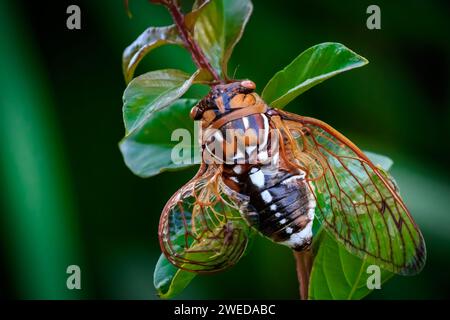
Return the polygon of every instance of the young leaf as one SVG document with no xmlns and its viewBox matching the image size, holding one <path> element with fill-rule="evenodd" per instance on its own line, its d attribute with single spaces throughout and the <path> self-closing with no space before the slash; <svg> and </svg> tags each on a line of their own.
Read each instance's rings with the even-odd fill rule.
<svg viewBox="0 0 450 320">
<path fill-rule="evenodd" d="M 368 268 L 371 264 L 365 260 L 362 260 L 348 252 L 343 245 L 339 244 L 336 240 L 325 231 L 321 231 L 317 241 L 318 252 L 315 258 L 311 274 L 309 292 L 309 299 L 325 299 L 342 300 L 361 299 L 370 293 L 374 289 L 369 289 L 368 284 L 371 273 L 368 273 Z M 384 283 L 393 276 L 393 274 L 380 268 L 380 284 Z"/>
<path fill-rule="evenodd" d="M 159 296 L 164 299 L 169 299 L 174 297 L 183 291 L 196 275 L 195 273 L 190 272 L 179 269 L 170 263 L 162 253 L 156 265 L 154 273 L 154 285 L 156 289 Z"/>
<path fill-rule="evenodd" d="M 169 106 L 157 112 L 153 113 L 144 126 L 139 130 L 123 139 L 119 145 L 126 164 L 133 173 L 141 177 L 149 177 L 160 173 L 167 170 L 172 170 L 179 169 L 190 166 L 194 164 L 197 140 L 194 134 L 194 124 L 189 117 L 189 111 L 197 102 L 197 100 L 191 99 L 179 99 Z M 180 146 L 181 143 L 184 150 L 189 150 L 190 154 L 183 154 L 185 163 L 173 163 L 171 156 L 175 146 Z M 185 129 L 189 134 L 189 141 L 179 141 L 180 137 L 174 135 L 175 141 L 172 141 L 172 133 L 179 129 Z"/>
<path fill-rule="evenodd" d="M 155 112 L 168 106 L 184 94 L 189 88 L 199 73 L 199 70 L 191 76 L 179 70 L 168 69 L 149 72 L 133 79 L 125 90 L 123 99 L 124 103 L 123 110 L 123 114 L 126 131 L 126 137 L 132 134 L 143 126 Z"/>
<path fill-rule="evenodd" d="M 207 6 L 210 2 L 212 0 L 198 0 L 194 2 L 194 5 L 192 11 L 185 15 L 185 24 L 187 28 L 189 31 L 193 31 L 196 22 L 199 16 Z"/>
<path fill-rule="evenodd" d="M 275 74 L 273 78 L 267 84 L 262 93 L 262 97 L 271 107 L 282 108 L 299 95 L 314 86 L 340 73 L 365 65 L 368 61 L 343 45 L 338 43 L 323 43 L 314 46 L 303 52 L 286 67 L 282 70 Z"/>
<path fill-rule="evenodd" d="M 146 30 L 130 45 L 123 52 L 122 63 L 123 71 L 126 83 L 130 82 L 133 77 L 135 69 L 142 59 L 151 51 L 163 45 L 172 44 L 179 45 L 183 45 L 183 41 L 179 36 L 177 29 L 175 25 L 160 27 L 151 27 Z"/>
<path fill-rule="evenodd" d="M 367 269 L 371 263 L 366 259 L 361 259 L 349 252 L 345 247 L 339 243 L 321 227 L 319 232 L 315 235 L 314 246 L 316 253 L 310 279 L 309 295 L 309 299 L 360 299 L 367 295 L 371 292 L 367 285 L 367 281 L 370 274 L 367 273 Z M 391 168 L 393 162 L 389 157 L 366 151 L 364 152 L 373 163 L 386 172 Z M 390 279 L 394 274 L 380 268 L 381 274 L 381 284 Z"/>
<path fill-rule="evenodd" d="M 200 15 L 194 27 L 194 38 L 207 57 L 212 66 L 220 74 L 226 76 L 227 64 L 234 47 L 241 37 L 246 24 L 251 14 L 253 6 L 250 0 L 212 0 L 205 8 Z"/>
</svg>

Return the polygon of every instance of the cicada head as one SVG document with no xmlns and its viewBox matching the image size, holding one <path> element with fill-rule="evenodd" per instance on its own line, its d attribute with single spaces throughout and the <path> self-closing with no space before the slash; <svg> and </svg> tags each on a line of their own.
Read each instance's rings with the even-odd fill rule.
<svg viewBox="0 0 450 320">
<path fill-rule="evenodd" d="M 244 108 L 255 104 L 260 98 L 254 91 L 256 87 L 255 82 L 248 80 L 234 82 L 227 84 L 214 86 L 208 95 L 200 101 L 197 105 L 193 107 L 190 113 L 190 117 L 194 120 L 203 120 L 205 125 L 212 123 L 216 119 L 220 118 L 236 109 Z"/>
</svg>

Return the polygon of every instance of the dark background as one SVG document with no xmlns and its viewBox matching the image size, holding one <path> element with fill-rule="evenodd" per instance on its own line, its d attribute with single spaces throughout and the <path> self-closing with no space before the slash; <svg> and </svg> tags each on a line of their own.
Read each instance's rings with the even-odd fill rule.
<svg viewBox="0 0 450 320">
<path fill-rule="evenodd" d="M 1 1 L 0 8 L 0 129 L 1 197 L 2 213 L 0 217 L 0 296 L 11 298 L 44 299 L 110 298 L 115 299 L 154 299 L 153 270 L 160 253 L 157 237 L 159 215 L 167 199 L 194 174 L 195 169 L 163 174 L 149 179 L 141 179 L 133 175 L 124 164 L 117 145 L 124 133 L 121 111 L 121 98 L 125 85 L 121 71 L 121 53 L 147 26 L 170 24 L 170 18 L 164 8 L 149 4 L 144 0 L 131 0 L 132 20 L 128 19 L 122 1 Z M 292 1 L 254 1 L 254 12 L 243 37 L 232 57 L 230 70 L 236 70 L 236 78 L 251 78 L 261 90 L 273 74 L 310 46 L 327 41 L 340 42 L 370 60 L 369 66 L 339 76 L 312 89 L 290 104 L 288 110 L 321 119 L 344 133 L 363 149 L 391 156 L 395 163 L 392 171 L 399 184 L 406 203 L 423 231 L 428 246 L 428 260 L 424 271 L 417 277 L 396 277 L 370 296 L 377 299 L 450 298 L 449 251 L 450 247 L 449 124 L 449 52 L 450 9 L 447 1 L 377 1 L 382 13 L 382 29 L 370 31 L 366 27 L 368 1 Z M 288 249 L 260 238 L 249 255 L 234 268 L 221 274 L 197 277 L 180 298 L 256 298 L 297 299 L 298 293 L 294 262 Z M 194 67 L 188 54 L 175 47 L 163 47 L 153 52 L 137 70 L 138 74 L 150 70 L 171 67 L 193 72 Z M 82 272 L 82 291 L 66 290 L 66 267 L 72 264 L 80 265 Z M 82 14 L 82 30 L 66 29 L 66 9 L 69 4 L 79 4 Z M 193 90 L 190 95 L 200 97 L 202 90 Z"/>
</svg>

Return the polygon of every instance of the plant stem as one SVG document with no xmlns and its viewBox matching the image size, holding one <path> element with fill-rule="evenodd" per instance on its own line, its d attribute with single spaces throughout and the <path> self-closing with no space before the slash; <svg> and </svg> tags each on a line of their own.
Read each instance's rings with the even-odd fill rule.
<svg viewBox="0 0 450 320">
<path fill-rule="evenodd" d="M 175 23 L 186 48 L 190 51 L 194 62 L 198 68 L 206 70 L 210 73 L 216 82 L 223 83 L 224 81 L 217 72 L 211 65 L 201 49 L 195 41 L 192 36 L 190 32 L 186 28 L 184 16 L 176 2 L 176 1 L 171 0 L 161 2 L 168 8 L 168 9 Z"/>
<path fill-rule="evenodd" d="M 300 300 L 308 300 L 308 295 L 309 283 L 311 271 L 313 260 L 313 254 L 311 249 L 303 251 L 299 252 L 300 251 L 293 251 L 294 256 L 296 261 L 296 267 L 299 284 Z"/>
</svg>

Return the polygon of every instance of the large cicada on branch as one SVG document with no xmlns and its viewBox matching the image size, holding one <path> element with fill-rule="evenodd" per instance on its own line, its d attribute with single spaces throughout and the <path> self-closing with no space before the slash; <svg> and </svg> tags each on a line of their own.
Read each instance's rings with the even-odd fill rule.
<svg viewBox="0 0 450 320">
<path fill-rule="evenodd" d="M 157 122 L 173 128 L 176 123 L 186 127 L 190 121 L 198 121 L 202 130 L 199 138 L 200 150 L 200 167 L 197 174 L 171 197 L 162 211 L 158 233 L 161 247 L 166 259 L 180 270 L 197 273 L 209 273 L 223 270 L 236 264 L 245 252 L 249 240 L 256 232 L 293 250 L 296 257 L 302 297 L 307 299 L 313 255 L 312 248 L 317 244 L 313 225 L 317 224 L 341 246 L 364 262 L 378 265 L 389 272 L 405 275 L 416 274 L 423 268 L 426 256 L 424 239 L 401 197 L 396 183 L 386 170 L 373 161 L 352 142 L 339 132 L 320 120 L 283 111 L 283 107 L 306 90 L 339 73 L 365 65 L 368 61 L 339 43 L 325 43 L 312 47 L 300 55 L 287 67 L 275 75 L 259 96 L 255 83 L 246 79 L 231 79 L 227 74 L 227 64 L 233 48 L 240 38 L 252 10 L 251 1 L 229 0 L 196 1 L 191 12 L 183 15 L 177 0 L 161 0 L 153 2 L 167 6 L 175 25 L 149 28 L 124 52 L 123 63 L 125 79 L 129 84 L 124 96 L 124 113 L 126 136 L 120 145 L 128 166 L 139 175 L 147 177 L 168 169 L 179 167 L 164 159 L 167 153 L 151 134 Z M 192 76 L 177 70 L 151 71 L 132 80 L 136 66 L 151 50 L 165 44 L 180 45 L 189 51 L 198 70 Z M 191 85 L 209 85 L 210 92 L 199 101 L 181 99 Z"/>
</svg>

